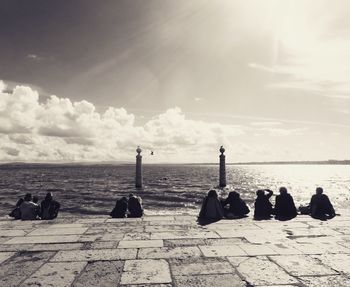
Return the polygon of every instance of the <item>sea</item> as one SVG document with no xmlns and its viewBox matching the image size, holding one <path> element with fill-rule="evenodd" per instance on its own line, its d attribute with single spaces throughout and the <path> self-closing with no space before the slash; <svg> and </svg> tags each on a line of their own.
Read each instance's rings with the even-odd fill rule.
<svg viewBox="0 0 350 287">
<path fill-rule="evenodd" d="M 324 193 L 328 195 L 336 209 L 348 208 L 350 201 L 350 165 L 332 165 L 328 164 L 316 165 L 301 164 L 261 165 L 226 165 L 227 185 L 224 189 L 218 189 L 219 173 L 219 165 L 181 165 L 175 164 L 163 165 L 143 165 L 143 189 L 134 188 L 135 178 L 135 166 L 130 164 L 120 165 L 85 165 L 43 164 L 9 164 L 0 166 L 0 216 L 7 215 L 13 208 L 17 200 L 28 192 L 42 200 L 47 192 L 52 192 L 54 196 L 61 204 L 63 214 L 86 215 L 108 215 L 114 206 L 117 199 L 133 193 L 141 197 L 146 214 L 167 214 L 171 213 L 186 214 L 198 214 L 200 206 L 204 197 L 210 189 L 215 188 L 221 197 L 226 197 L 230 191 L 236 191 L 240 193 L 242 198 L 252 207 L 258 189 L 272 189 L 276 195 L 280 186 L 285 186 L 292 195 L 297 206 L 307 204 L 318 186 L 323 187 Z"/>
</svg>

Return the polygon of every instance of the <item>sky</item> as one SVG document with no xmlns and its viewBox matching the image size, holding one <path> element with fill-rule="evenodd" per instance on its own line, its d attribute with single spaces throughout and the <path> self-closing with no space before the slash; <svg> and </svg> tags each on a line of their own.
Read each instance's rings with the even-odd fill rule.
<svg viewBox="0 0 350 287">
<path fill-rule="evenodd" d="M 141 145 L 144 163 L 184 163 L 217 162 L 220 146 L 225 145 L 227 162 L 350 159 L 350 17 L 350 2 L 346 1 L 278 0 L 176 0 L 114 0 L 94 1 L 90 0 L 52 1 L 0 0 L 0 162 L 75 162 L 134 161 L 136 146 Z"/>
</svg>

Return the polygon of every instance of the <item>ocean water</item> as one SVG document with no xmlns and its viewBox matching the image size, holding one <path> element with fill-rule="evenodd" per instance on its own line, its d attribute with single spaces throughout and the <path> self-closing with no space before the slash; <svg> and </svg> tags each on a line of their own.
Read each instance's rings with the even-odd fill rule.
<svg viewBox="0 0 350 287">
<path fill-rule="evenodd" d="M 197 214 L 203 198 L 209 189 L 218 186 L 218 166 L 214 165 L 143 165 L 144 183 L 144 190 L 135 190 L 134 185 L 135 165 L 4 165 L 0 169 L 0 215 L 6 215 L 13 207 L 17 200 L 27 192 L 37 195 L 41 200 L 49 190 L 53 192 L 54 196 L 61 204 L 63 212 L 77 214 L 108 214 L 113 207 L 117 198 L 133 193 L 140 195 L 143 200 L 143 205 L 149 214 L 160 213 L 184 213 Z M 293 196 L 297 205 L 307 203 L 317 186 L 322 186 L 336 208 L 348 208 L 350 201 L 350 165 L 227 165 L 227 180 L 228 186 L 222 190 L 217 189 L 222 197 L 226 196 L 228 192 L 236 189 L 247 202 L 252 207 L 257 189 L 266 188 L 272 189 L 276 195 L 280 186 L 286 186 Z"/>
</svg>

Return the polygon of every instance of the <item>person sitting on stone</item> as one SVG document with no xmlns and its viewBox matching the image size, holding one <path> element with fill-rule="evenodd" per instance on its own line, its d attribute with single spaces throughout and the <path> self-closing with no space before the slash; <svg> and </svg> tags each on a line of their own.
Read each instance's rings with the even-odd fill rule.
<svg viewBox="0 0 350 287">
<path fill-rule="evenodd" d="M 142 217 L 143 214 L 142 201 L 140 197 L 133 195 L 135 194 L 131 194 L 129 195 L 128 206 L 128 210 L 129 212 L 128 217 L 136 218 L 138 217 Z"/>
<path fill-rule="evenodd" d="M 39 210 L 38 205 L 32 202 L 32 195 L 29 193 L 27 193 L 24 198 L 24 201 L 20 204 L 19 208 L 22 220 L 36 220 L 39 214 Z"/>
<path fill-rule="evenodd" d="M 293 197 L 288 193 L 287 188 L 281 186 L 279 190 L 280 194 L 276 196 L 275 205 L 275 218 L 278 220 L 289 220 L 297 216 L 297 210 L 294 203 Z"/>
<path fill-rule="evenodd" d="M 125 218 L 127 214 L 128 204 L 128 199 L 125 197 L 120 198 L 122 199 L 117 200 L 115 206 L 109 215 L 113 218 Z"/>
<path fill-rule="evenodd" d="M 24 202 L 24 199 L 22 198 L 20 198 L 17 202 L 14 209 L 10 212 L 9 216 L 12 217 L 17 220 L 20 219 L 21 219 L 20 205 Z"/>
<path fill-rule="evenodd" d="M 273 194 L 272 190 L 266 189 L 264 190 L 259 190 L 256 192 L 257 196 L 254 206 L 254 219 L 258 220 L 269 219 L 271 218 L 274 212 L 273 207 L 269 199 Z M 264 192 L 266 191 L 267 193 Z"/>
<path fill-rule="evenodd" d="M 213 221 L 222 219 L 224 215 L 223 209 L 221 204 L 218 198 L 218 194 L 217 194 L 216 190 L 213 189 L 208 192 L 208 195 L 204 198 L 201 209 L 199 215 L 199 219 L 211 220 Z"/>
<path fill-rule="evenodd" d="M 53 196 L 51 192 L 48 192 L 46 195 L 45 199 L 41 202 L 41 210 L 40 215 L 42 220 L 51 220 L 56 218 L 58 214 L 60 206 L 60 204 L 56 201 L 53 198 Z"/>
<path fill-rule="evenodd" d="M 229 219 L 240 218 L 241 218 L 247 215 L 250 211 L 248 207 L 244 201 L 240 198 L 240 194 L 234 191 L 229 193 L 228 197 L 222 202 L 222 205 L 224 209 L 224 216 Z M 228 205 L 228 208 L 225 207 Z"/>
<path fill-rule="evenodd" d="M 310 202 L 310 208 L 311 216 L 316 219 L 319 219 L 324 220 L 333 218 L 336 215 L 333 206 L 330 201 L 327 195 L 323 194 L 323 188 L 317 186 L 316 190 L 316 194 L 313 195 Z"/>
</svg>

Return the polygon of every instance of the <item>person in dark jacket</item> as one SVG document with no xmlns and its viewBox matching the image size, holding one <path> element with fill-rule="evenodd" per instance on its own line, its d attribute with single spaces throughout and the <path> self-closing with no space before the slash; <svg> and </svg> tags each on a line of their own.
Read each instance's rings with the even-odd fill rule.
<svg viewBox="0 0 350 287">
<path fill-rule="evenodd" d="M 125 218 L 127 214 L 128 204 L 128 199 L 125 197 L 120 198 L 122 199 L 117 200 L 114 209 L 111 211 L 110 216 L 113 218 Z"/>
<path fill-rule="evenodd" d="M 250 211 L 248 207 L 244 201 L 240 198 L 240 194 L 234 191 L 229 193 L 228 197 L 222 202 L 222 205 L 224 209 L 224 216 L 229 219 L 240 218 L 241 218 L 247 215 Z M 225 207 L 228 205 L 228 208 Z"/>
<path fill-rule="evenodd" d="M 317 187 L 316 190 L 316 194 L 313 195 L 310 202 L 310 208 L 311 216 L 316 219 L 319 219 L 324 220 L 333 218 L 336 215 L 333 206 L 330 201 L 327 195 L 323 194 L 323 190 L 321 187 Z"/>
<path fill-rule="evenodd" d="M 56 218 L 58 214 L 60 206 L 60 204 L 52 198 L 54 197 L 50 191 L 49 193 L 47 193 L 45 198 L 41 203 L 41 209 L 40 216 L 42 220 L 51 220 Z"/>
<path fill-rule="evenodd" d="M 24 198 L 24 200 L 19 207 L 22 221 L 23 220 L 36 220 L 39 214 L 39 206 L 33 202 L 32 201 L 32 195 L 29 193 L 27 193 Z"/>
<path fill-rule="evenodd" d="M 218 198 L 218 194 L 217 194 L 216 190 L 213 189 L 208 192 L 208 195 L 204 198 L 201 209 L 199 215 L 199 219 L 213 221 L 222 219 L 224 215 L 222 206 Z"/>
<path fill-rule="evenodd" d="M 138 217 L 142 217 L 143 214 L 142 201 L 140 197 L 133 195 L 135 194 L 131 194 L 129 195 L 128 206 L 128 210 L 129 212 L 128 217 L 136 218 Z"/>
<path fill-rule="evenodd" d="M 275 207 L 275 219 L 280 220 L 289 220 L 297 216 L 297 210 L 294 203 L 293 197 L 288 193 L 287 188 L 283 187 L 282 186 L 279 190 L 280 194 L 276 196 Z"/>
<path fill-rule="evenodd" d="M 274 212 L 273 207 L 269 199 L 273 194 L 272 190 L 267 189 L 263 190 L 259 190 L 256 192 L 257 196 L 257 197 L 254 204 L 254 219 L 258 220 L 269 219 L 271 218 Z"/>
<path fill-rule="evenodd" d="M 20 198 L 17 202 L 14 209 L 10 212 L 9 216 L 12 217 L 17 220 L 21 219 L 20 205 L 24 202 L 24 199 L 22 198 Z"/>
</svg>

